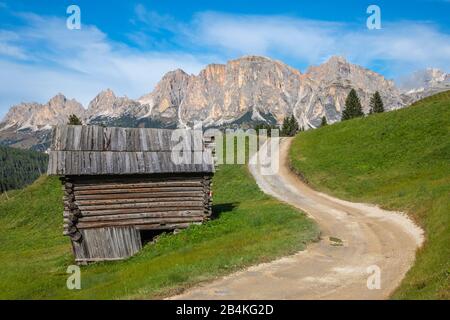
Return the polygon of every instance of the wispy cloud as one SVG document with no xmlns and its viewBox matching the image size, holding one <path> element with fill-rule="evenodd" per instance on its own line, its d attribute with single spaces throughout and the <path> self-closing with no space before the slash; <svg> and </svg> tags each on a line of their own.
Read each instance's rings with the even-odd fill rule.
<svg viewBox="0 0 450 320">
<path fill-rule="evenodd" d="M 396 77 L 408 72 L 431 66 L 450 71 L 450 36 L 431 23 L 406 21 L 394 22 L 383 21 L 383 29 L 370 31 L 364 25 L 305 19 L 290 16 L 225 14 L 216 12 L 202 12 L 195 15 L 188 22 L 181 22 L 168 15 L 162 15 L 139 4 L 132 19 L 135 28 L 127 34 L 135 46 L 114 41 L 94 25 L 83 24 L 81 30 L 67 30 L 64 19 L 27 13 L 17 14 L 23 21 L 21 26 L 0 29 L 0 114 L 5 113 L 10 105 L 25 101 L 45 102 L 57 92 L 63 92 L 69 97 L 74 97 L 86 105 L 99 91 L 109 87 L 119 94 L 125 94 L 134 98 L 150 91 L 165 72 L 178 68 L 196 74 L 206 63 L 221 62 L 247 54 L 265 55 L 285 61 L 297 67 L 320 63 L 334 55 L 343 55 L 353 62 L 371 68 L 375 67 L 388 77 Z"/>
<path fill-rule="evenodd" d="M 178 29 L 181 24 L 175 19 L 171 16 L 166 14 L 160 14 L 156 11 L 152 10 L 148 10 L 143 4 L 139 4 L 135 6 L 135 13 L 136 15 L 135 19 L 139 22 L 144 23 L 151 31 L 168 30 L 174 32 Z"/>
<path fill-rule="evenodd" d="M 0 78 L 0 113 L 5 113 L 10 105 L 25 101 L 33 101 L 44 102 L 58 92 L 62 92 L 69 97 L 74 97 L 85 105 L 100 91 L 109 87 L 119 94 L 136 98 L 151 91 L 156 83 L 167 71 L 180 68 L 193 73 L 198 72 L 204 64 L 201 57 L 182 52 L 139 51 L 124 44 L 111 41 L 108 36 L 94 26 L 83 25 L 81 30 L 67 30 L 64 19 L 27 14 L 20 14 L 27 24 L 13 30 L 0 30 L 0 68 L 2 72 Z"/>
<path fill-rule="evenodd" d="M 140 5 L 135 8 L 140 21 L 148 27 L 171 32 L 165 39 L 183 47 L 186 51 L 195 52 L 198 48 L 222 57 L 222 60 L 248 54 L 259 54 L 286 60 L 297 66 L 321 63 L 333 55 L 343 55 L 353 62 L 369 67 L 378 66 L 390 78 L 425 67 L 434 66 L 448 71 L 450 67 L 450 35 L 442 31 L 431 22 L 401 21 L 393 22 L 383 21 L 381 30 L 367 30 L 364 20 L 359 24 L 305 19 L 283 15 L 252 15 L 228 14 L 217 12 L 199 12 L 189 22 L 181 23 L 166 15 L 161 15 Z"/>
<path fill-rule="evenodd" d="M 11 58 L 23 60 L 27 58 L 26 54 L 24 52 L 20 47 L 18 43 L 20 38 L 16 33 L 4 30 L 0 30 L 0 56 L 6 56 Z"/>
<path fill-rule="evenodd" d="M 430 23 L 421 23 L 406 21 L 392 23 L 384 22 L 382 30 L 368 30 L 364 25 L 360 25 L 301 19 L 283 16 L 232 15 L 217 13 L 200 13 L 193 21 L 191 25 L 186 28 L 186 36 L 193 42 L 211 48 L 217 48 L 230 54 L 258 54 L 287 57 L 294 61 L 309 64 L 318 64 L 332 55 L 343 55 L 353 62 L 368 66 L 381 61 L 390 75 L 414 70 L 432 65 L 449 70 L 450 64 L 450 35 L 441 32 L 437 27 Z"/>
</svg>

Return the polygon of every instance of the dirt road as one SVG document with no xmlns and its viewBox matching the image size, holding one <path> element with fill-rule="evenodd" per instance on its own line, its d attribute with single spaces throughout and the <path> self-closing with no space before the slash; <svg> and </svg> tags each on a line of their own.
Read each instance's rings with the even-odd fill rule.
<svg viewBox="0 0 450 320">
<path fill-rule="evenodd" d="M 353 203 L 337 199 L 313 190 L 303 183 L 288 168 L 288 152 L 291 139 L 282 139 L 280 147 L 280 171 L 274 175 L 263 175 L 259 166 L 255 165 L 249 166 L 250 171 L 263 191 L 304 211 L 317 222 L 322 232 L 321 241 L 308 246 L 307 250 L 266 264 L 261 264 L 217 280 L 201 285 L 173 298 L 180 299 L 386 299 L 398 285 L 414 261 L 415 251 L 423 242 L 423 232 L 403 214 L 382 210 L 372 205 Z M 376 290 L 377 284 L 375 273 L 380 270 L 380 288 Z M 368 279 L 372 289 L 367 288 Z"/>
</svg>

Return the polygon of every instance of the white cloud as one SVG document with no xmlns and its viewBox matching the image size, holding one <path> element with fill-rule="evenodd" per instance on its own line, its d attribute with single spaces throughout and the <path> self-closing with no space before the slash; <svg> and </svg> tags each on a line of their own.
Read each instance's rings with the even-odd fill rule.
<svg viewBox="0 0 450 320">
<path fill-rule="evenodd" d="M 135 50 L 121 43 L 112 42 L 103 32 L 93 26 L 83 25 L 81 30 L 68 30 L 65 26 L 65 20 L 25 13 L 26 26 L 13 31 L 0 31 L 0 68 L 2 72 L 0 78 L 0 114 L 5 113 L 11 105 L 26 101 L 35 101 L 43 103 L 60 91 L 69 97 L 74 97 L 85 105 L 100 91 L 109 87 L 118 94 L 136 98 L 150 91 L 166 72 L 181 67 L 187 72 L 197 73 L 204 64 L 201 57 L 195 57 L 187 53 L 169 52 L 143 52 Z M 14 39 L 14 46 L 9 44 Z"/>
<path fill-rule="evenodd" d="M 365 20 L 361 25 L 302 19 L 282 16 L 234 15 L 207 12 L 199 14 L 190 25 L 185 27 L 185 34 L 192 43 L 211 48 L 217 48 L 226 52 L 231 55 L 250 54 L 257 54 L 286 57 L 293 61 L 301 63 L 314 64 L 320 63 L 332 55 L 343 55 L 355 63 L 368 66 L 381 61 L 389 75 L 415 70 L 433 65 L 448 70 L 450 66 L 450 35 L 439 31 L 437 27 L 432 24 L 407 21 L 393 23 L 383 22 L 382 30 L 368 30 L 365 26 Z"/>
<path fill-rule="evenodd" d="M 19 36 L 16 33 L 4 30 L 0 30 L 0 56 L 6 56 L 17 59 L 27 59 L 26 55 L 16 42 L 19 40 Z"/>
<path fill-rule="evenodd" d="M 195 74 L 208 62 L 221 62 L 247 54 L 264 55 L 289 62 L 295 66 L 321 63 L 332 55 L 343 55 L 353 62 L 370 68 L 375 66 L 389 77 L 399 76 L 407 72 L 431 66 L 450 71 L 450 36 L 431 24 L 405 21 L 393 23 L 383 22 L 383 29 L 369 31 L 362 20 L 361 25 L 302 19 L 286 16 L 237 15 L 209 12 L 199 13 L 186 23 L 177 22 L 172 17 L 147 10 L 139 5 L 136 9 L 135 32 L 128 34 L 129 38 L 142 45 L 140 50 L 121 43 L 115 42 L 95 26 L 82 24 L 82 30 L 67 30 L 64 19 L 27 14 L 20 14 L 26 23 L 23 27 L 0 31 L 0 115 L 6 112 L 10 105 L 26 101 L 45 102 L 57 92 L 61 92 L 80 101 L 85 105 L 102 89 L 111 88 L 118 94 L 135 98 L 152 90 L 157 81 L 168 71 L 179 68 Z M 156 43 L 150 46 L 159 49 L 143 49 L 150 40 Z M 164 38 L 151 38 L 155 33 L 164 32 Z"/>
<path fill-rule="evenodd" d="M 193 23 L 193 27 L 186 28 L 186 35 L 195 43 L 224 49 L 234 54 L 258 54 L 267 55 L 278 54 L 288 55 L 312 63 L 317 62 L 319 58 L 329 55 L 337 44 L 336 33 L 342 28 L 342 24 L 309 20 L 304 20 L 281 16 L 250 16 L 228 15 L 213 13 L 198 14 Z"/>
<path fill-rule="evenodd" d="M 175 20 L 172 16 L 168 15 L 163 15 L 153 10 L 148 10 L 143 4 L 139 4 L 135 6 L 135 12 L 137 21 L 144 23 L 148 27 L 153 31 L 164 30 L 176 31 L 180 26 L 181 24 Z"/>
</svg>

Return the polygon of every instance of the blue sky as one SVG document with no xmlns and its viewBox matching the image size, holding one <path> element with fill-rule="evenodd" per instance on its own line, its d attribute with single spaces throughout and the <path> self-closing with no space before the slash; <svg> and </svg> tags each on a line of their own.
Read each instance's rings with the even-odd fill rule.
<svg viewBox="0 0 450 320">
<path fill-rule="evenodd" d="M 179 68 L 191 73 L 198 73 L 207 63 L 221 63 L 248 54 L 262 55 L 281 60 L 304 72 L 308 66 L 320 64 L 333 55 L 343 55 L 350 61 L 374 70 L 392 79 L 398 79 L 411 72 L 427 67 L 437 67 L 450 72 L 450 0 L 376 1 L 351 0 L 346 1 L 254 0 L 188 0 L 114 1 L 72 0 L 0 1 L 0 117 L 4 115 L 10 106 L 22 102 L 35 101 L 43 103 L 60 91 L 70 98 L 75 98 L 85 105 L 102 89 L 111 88 L 118 94 L 136 98 L 151 91 L 162 75 L 168 71 Z M 382 30 L 368 30 L 366 26 L 367 6 L 375 4 L 381 8 Z M 81 30 L 66 29 L 66 9 L 73 3 L 81 8 Z"/>
</svg>

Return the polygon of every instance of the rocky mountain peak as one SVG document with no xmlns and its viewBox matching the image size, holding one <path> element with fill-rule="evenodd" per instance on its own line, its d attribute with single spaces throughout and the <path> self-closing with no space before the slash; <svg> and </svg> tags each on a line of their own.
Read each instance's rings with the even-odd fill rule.
<svg viewBox="0 0 450 320">
<path fill-rule="evenodd" d="M 436 68 L 428 68 L 426 69 L 417 71 L 403 78 L 400 82 L 400 86 L 403 90 L 408 91 L 421 91 L 429 89 L 433 89 L 433 87 L 445 86 L 450 84 L 450 74 Z"/>
<path fill-rule="evenodd" d="M 191 126 L 199 121 L 206 127 L 247 127 L 254 126 L 256 121 L 280 125 L 286 116 L 294 115 L 303 129 L 315 128 L 320 125 L 323 116 L 331 123 L 339 121 L 350 89 L 354 88 L 360 98 L 364 111 L 368 113 L 370 97 L 377 91 L 381 94 L 386 110 L 397 109 L 425 96 L 441 91 L 450 89 L 450 75 L 437 69 L 428 69 L 416 74 L 413 82 L 415 90 L 408 92 L 400 92 L 392 81 L 386 79 L 380 74 L 349 62 L 344 57 L 336 56 L 331 57 L 323 64 L 310 67 L 305 74 L 280 61 L 258 56 L 247 56 L 229 61 L 225 64 L 209 64 L 196 75 L 190 75 L 180 69 L 166 73 L 151 92 L 136 100 L 118 96 L 110 89 L 102 91 L 90 102 L 86 112 L 77 101 L 68 99 L 61 94 L 56 95 L 47 104 L 25 103 L 12 107 L 0 126 L 0 140 L 12 141 L 19 129 L 29 129 L 43 132 L 53 124 L 65 123 L 70 114 L 76 114 L 83 118 L 85 123 L 121 126 L 156 126 L 169 128 Z M 35 141 L 39 134 L 29 134 L 31 141 Z M 24 141 L 24 137 L 18 137 L 16 141 Z M 8 132 L 7 139 L 4 132 Z"/>
<path fill-rule="evenodd" d="M 443 81 L 450 75 L 437 68 L 427 68 L 426 70 L 426 74 L 429 75 L 429 79 L 430 79 L 437 82 Z"/>
<path fill-rule="evenodd" d="M 248 55 L 232 60 L 231 59 L 228 63 L 232 64 L 247 63 L 271 63 L 275 61 L 270 58 L 262 56 Z"/>
<path fill-rule="evenodd" d="M 62 93 L 58 93 L 58 94 L 51 98 L 48 103 L 49 105 L 58 106 L 64 106 L 67 100 L 67 99 Z"/>
<path fill-rule="evenodd" d="M 333 64 L 349 64 L 348 60 L 344 57 L 343 56 L 339 56 L 335 55 L 337 56 L 331 56 L 326 63 Z"/>
<path fill-rule="evenodd" d="M 40 130 L 48 128 L 54 125 L 66 123 L 70 114 L 76 114 L 82 116 L 84 115 L 84 109 L 81 104 L 74 99 L 68 100 L 63 94 L 57 94 L 45 104 L 33 103 L 22 103 L 11 108 L 0 125 L 0 130 L 12 128 L 16 130 L 23 130 L 27 129 L 32 130 Z"/>
<path fill-rule="evenodd" d="M 112 104 L 115 100 L 117 98 L 113 91 L 112 90 L 108 88 L 108 89 L 102 91 L 90 102 L 89 107 L 94 107 L 99 104 Z"/>
<path fill-rule="evenodd" d="M 90 102 L 86 113 L 86 117 L 88 121 L 93 119 L 109 117 L 111 118 L 115 118 L 119 117 L 125 113 L 136 107 L 139 103 L 130 99 L 126 96 L 122 97 L 117 97 L 114 92 L 110 89 L 106 89 L 101 92 Z"/>
<path fill-rule="evenodd" d="M 450 74 L 436 68 L 429 68 L 417 71 L 405 77 L 399 81 L 399 85 L 407 99 L 405 100 L 410 103 L 436 93 L 448 90 L 450 90 Z"/>
<path fill-rule="evenodd" d="M 176 69 L 165 74 L 157 84 L 152 92 L 139 98 L 138 101 L 142 106 L 137 110 L 136 117 L 141 118 L 152 116 L 152 120 L 165 122 L 172 126 L 176 126 L 178 107 L 183 100 L 187 88 L 192 76 L 180 69 Z"/>
<path fill-rule="evenodd" d="M 395 88 L 393 81 L 387 79 L 382 75 L 358 65 L 348 62 L 344 57 L 338 56 L 332 56 L 328 61 L 318 66 L 311 66 L 306 73 L 313 80 L 328 84 L 333 83 L 340 83 L 342 86 L 347 84 L 362 89 L 368 89 L 371 91 L 376 90 L 374 84 L 380 84 L 383 88 L 388 89 L 388 88 L 394 90 Z"/>
<path fill-rule="evenodd" d="M 161 81 L 172 81 L 176 79 L 187 77 L 190 76 L 183 70 L 178 68 L 172 71 L 167 72 L 162 78 Z"/>
<path fill-rule="evenodd" d="M 301 74 L 299 70 L 295 69 L 280 61 L 272 59 L 267 57 L 261 56 L 255 56 L 249 55 L 251 56 L 244 56 L 240 58 L 228 61 L 226 65 L 227 68 L 237 69 L 239 68 L 246 69 L 265 68 L 269 67 L 276 68 L 289 69 L 291 73 Z"/>
</svg>

